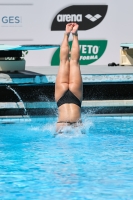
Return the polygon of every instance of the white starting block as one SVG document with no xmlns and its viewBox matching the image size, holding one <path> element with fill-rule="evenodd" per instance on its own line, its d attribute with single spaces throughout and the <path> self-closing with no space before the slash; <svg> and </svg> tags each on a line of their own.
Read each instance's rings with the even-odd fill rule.
<svg viewBox="0 0 133 200">
<path fill-rule="evenodd" d="M 29 50 L 43 50 L 45 49 L 58 47 L 61 45 L 16 45 L 12 46 L 8 45 L 0 45 L 0 71 L 5 71 L 3 72 L 9 71 L 13 72 L 14 71 L 18 71 L 25 70 L 26 61 L 24 59 L 23 52 L 27 52 Z"/>
<path fill-rule="evenodd" d="M 133 43 L 123 43 L 121 44 L 120 55 L 120 65 L 128 65 L 126 66 L 130 65 L 133 65 Z"/>
</svg>

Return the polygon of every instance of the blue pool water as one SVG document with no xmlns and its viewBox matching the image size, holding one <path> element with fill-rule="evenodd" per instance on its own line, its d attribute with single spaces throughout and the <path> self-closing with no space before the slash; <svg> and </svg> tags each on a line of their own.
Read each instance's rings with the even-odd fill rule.
<svg viewBox="0 0 133 200">
<path fill-rule="evenodd" d="M 70 130 L 66 133 L 54 136 L 56 118 L 52 117 L 53 118 L 39 118 L 33 119 L 29 122 L 20 122 L 12 124 L 0 124 L 0 199 L 5 200 L 27 200 L 31 199 L 40 200 L 93 200 L 133 200 L 133 118 L 101 118 L 103 117 L 86 118 L 84 124 L 85 134 L 82 134 L 80 130 L 76 129 Z"/>
</svg>

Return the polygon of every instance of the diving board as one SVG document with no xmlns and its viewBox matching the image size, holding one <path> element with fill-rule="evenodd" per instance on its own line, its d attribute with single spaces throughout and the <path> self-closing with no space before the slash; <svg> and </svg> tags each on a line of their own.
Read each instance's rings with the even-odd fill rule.
<svg viewBox="0 0 133 200">
<path fill-rule="evenodd" d="M 0 51 L 9 51 L 13 50 L 18 51 L 22 51 L 37 50 L 42 50 L 46 49 L 59 47 L 61 45 L 47 44 L 32 44 L 18 45 L 10 45 L 0 44 Z"/>
<path fill-rule="evenodd" d="M 123 48 L 133 48 L 133 43 L 121 43 L 120 47 L 121 46 Z"/>
</svg>

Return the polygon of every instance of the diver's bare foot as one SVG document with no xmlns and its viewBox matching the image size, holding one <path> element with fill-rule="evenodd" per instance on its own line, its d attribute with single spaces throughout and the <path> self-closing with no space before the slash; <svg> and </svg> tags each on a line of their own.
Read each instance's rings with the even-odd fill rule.
<svg viewBox="0 0 133 200">
<path fill-rule="evenodd" d="M 69 36 L 73 28 L 73 23 L 68 23 L 66 26 L 66 30 L 65 34 Z"/>
<path fill-rule="evenodd" d="M 73 28 L 71 32 L 72 34 L 77 36 L 78 34 L 78 29 L 79 25 L 76 23 L 71 24 L 73 25 Z"/>
</svg>

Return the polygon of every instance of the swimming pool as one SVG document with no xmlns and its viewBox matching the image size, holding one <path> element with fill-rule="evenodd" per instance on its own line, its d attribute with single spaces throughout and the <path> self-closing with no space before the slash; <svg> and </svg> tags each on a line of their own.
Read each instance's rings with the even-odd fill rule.
<svg viewBox="0 0 133 200">
<path fill-rule="evenodd" d="M 57 200 L 106 200 L 133 199 L 133 125 L 132 127 L 133 117 L 90 117 L 84 116 L 84 128 L 86 133 L 82 134 L 80 130 L 74 129 L 67 133 L 54 136 L 56 118 L 52 117 L 38 118 L 33 118 L 28 122 L 19 122 L 11 124 L 6 124 L 4 122 L 0 126 L 0 199 L 5 200 L 33 199 L 40 200 L 48 200 L 52 199 Z"/>
</svg>

